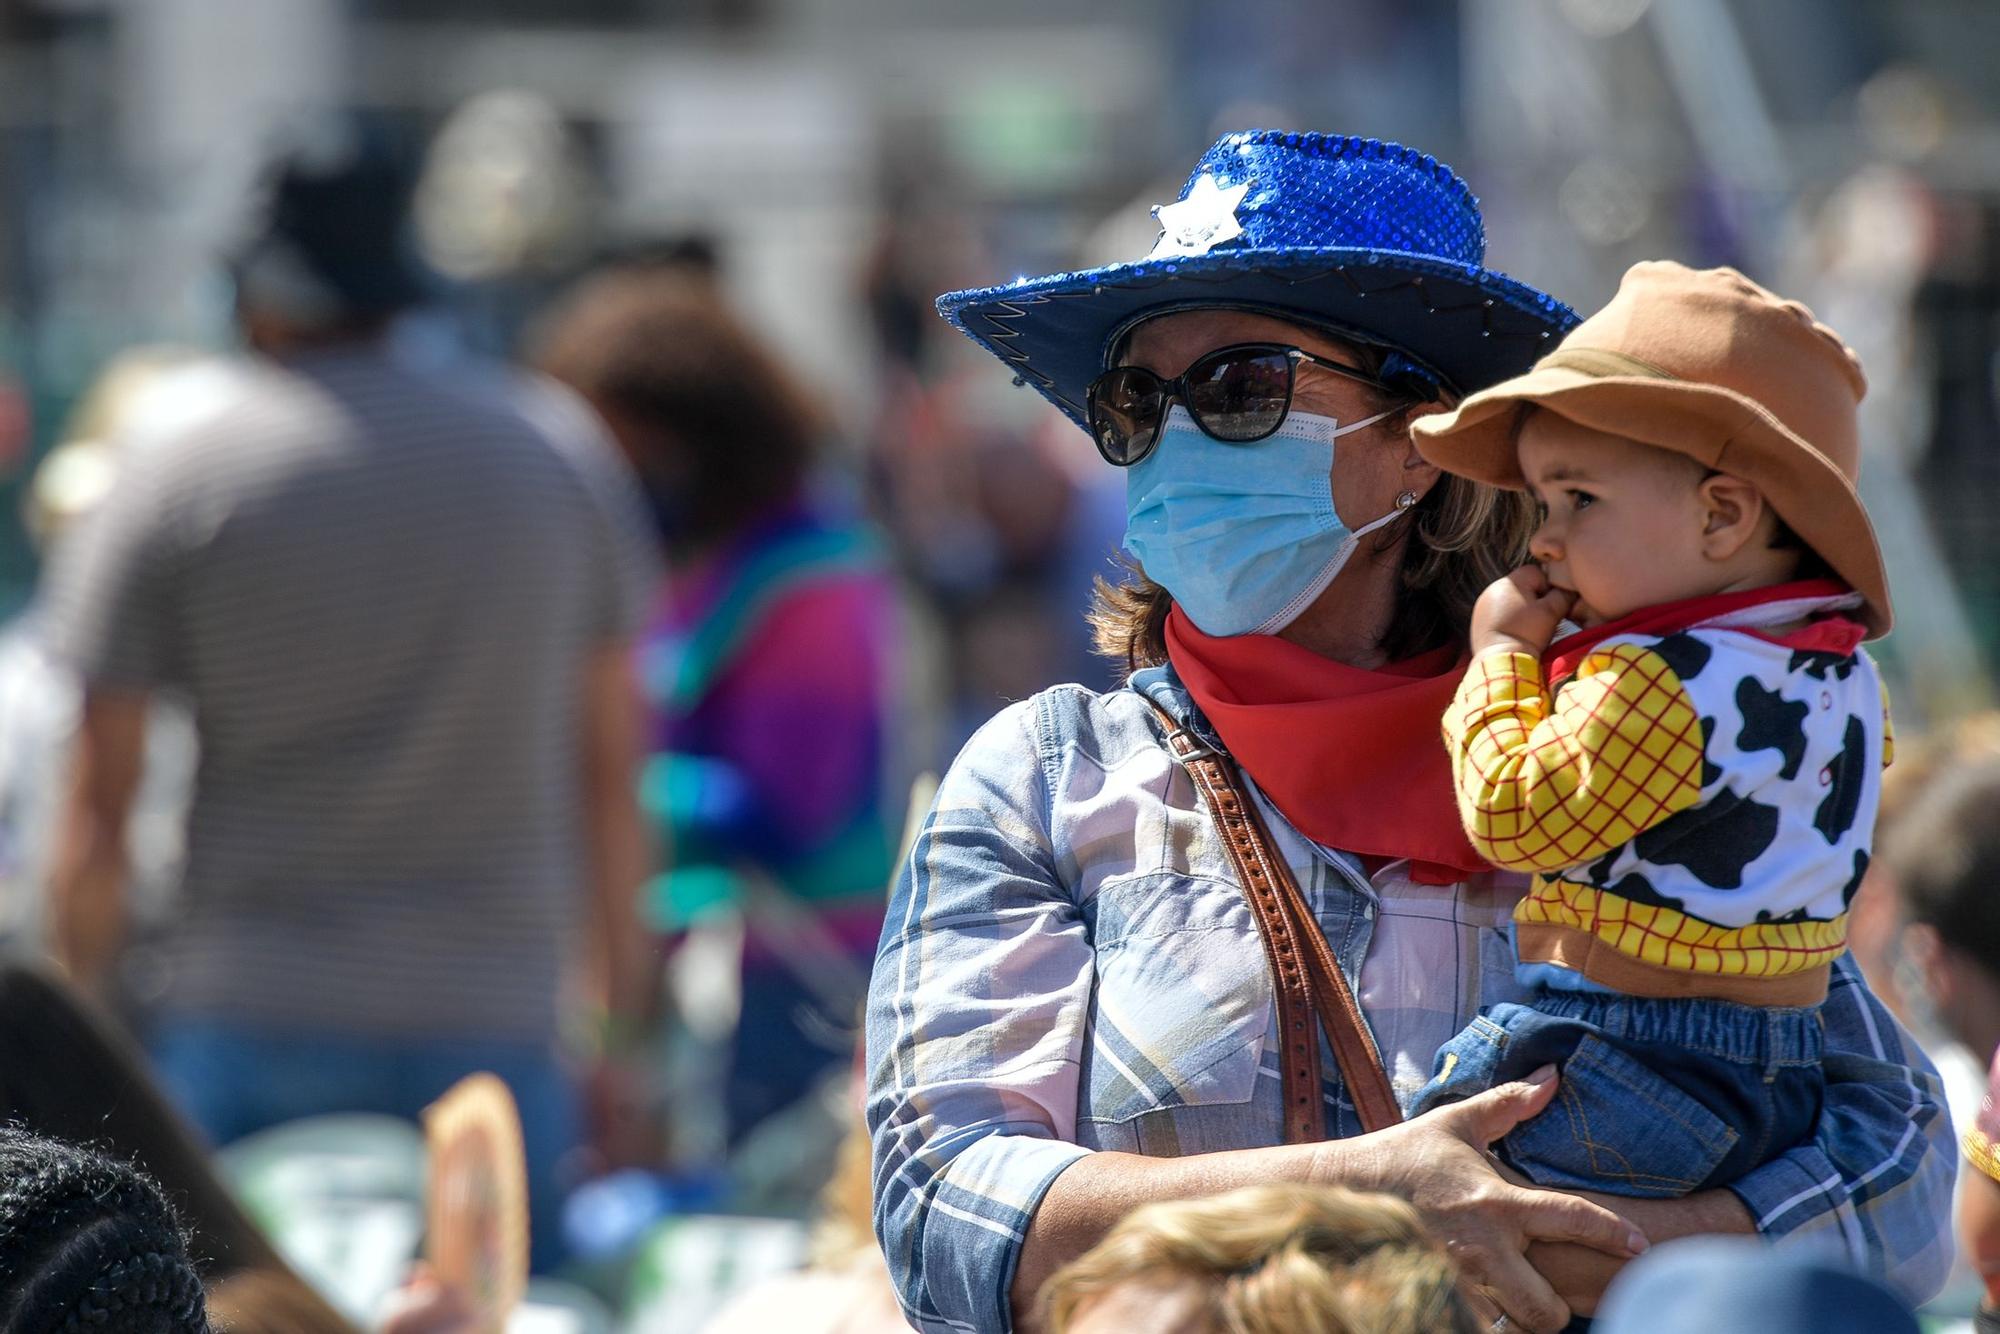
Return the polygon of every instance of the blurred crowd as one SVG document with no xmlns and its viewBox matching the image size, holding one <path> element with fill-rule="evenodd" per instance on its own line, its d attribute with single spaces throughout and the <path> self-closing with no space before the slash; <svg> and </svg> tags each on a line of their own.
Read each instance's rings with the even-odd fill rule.
<svg viewBox="0 0 2000 1334">
<path fill-rule="evenodd" d="M 108 363 L 27 486 L 27 518 L 45 574 L 0 641 L 0 931 L 31 1005 L 93 1035 L 31 1125 L 131 1156 L 180 1204 L 215 1307 L 246 1328 L 341 1328 L 410 1305 L 421 1324 L 462 1297 L 427 1279 L 400 1289 L 422 1228 L 406 1158 L 424 1109 L 466 1073 L 499 1073 L 518 1109 L 527 1167 L 532 1262 L 545 1298 L 588 1329 L 621 1315 L 635 1328 L 691 1328 L 747 1279 L 800 1261 L 832 1161 L 846 1163 L 815 1253 L 841 1273 L 871 1255 L 854 1080 L 859 1010 L 911 795 L 994 703 L 1063 677 L 1101 681 L 1074 609 L 1115 548 L 1122 510 L 1046 439 L 988 427 L 950 378 L 934 375 L 933 279 L 891 235 L 863 277 L 885 384 L 878 437 L 857 451 L 817 392 L 732 303 L 715 241 L 683 237 L 602 254 L 518 315 L 512 355 L 492 358 L 426 324 L 434 280 L 407 245 L 413 164 L 396 140 L 360 118 L 308 125 L 270 151 L 248 224 L 223 248 L 241 353 L 139 345 Z M 878 1322 L 898 1323 L 872 1263 Z M 121 1090 L 91 1113 L 85 1087 Z"/>
<path fill-rule="evenodd" d="M 415 173 L 396 139 L 347 119 L 271 154 L 252 221 L 224 249 L 241 352 L 139 345 L 103 366 L 24 491 L 42 577 L 0 638 L 0 1114 L 0 1285 L 31 1292 L 0 1329 L 43 1330 L 85 1290 L 106 1294 L 95 1328 L 433 1332 L 483 1330 L 477 1297 L 421 1268 L 420 1118 L 464 1074 L 499 1073 L 521 1118 L 535 1304 L 553 1330 L 905 1329 L 875 1247 L 857 1087 L 857 1018 L 907 817 L 962 739 L 999 704 L 1063 680 L 1110 685 L 1080 612 L 1123 532 L 1123 487 L 1057 416 L 989 412 L 992 377 L 967 369 L 930 301 L 962 272 L 961 242 L 912 205 L 884 225 L 858 283 L 875 394 L 861 439 L 731 295 L 727 237 L 678 236 L 580 254 L 541 290 L 467 330 L 440 322 L 406 237 Z M 1141 1212 L 1051 1280 L 1042 1298 L 1051 1330 L 1476 1330 L 1451 1263 L 1407 1205 L 1382 1197 L 1278 1187 Z M 1879 862 L 1854 905 L 1854 950 L 1873 984 L 1944 1067 L 1958 1124 L 1981 1125 L 1989 1056 L 2000 1043 L 2000 909 L 1991 904 L 2000 723 L 1988 718 L 1899 742 Z M 1916 1327 L 1886 1290 L 1807 1259 L 1666 1248 L 1606 1304 L 1603 1330 L 1751 1330 Z M 1993 490 L 1991 385 L 1946 356 L 1944 415 L 1923 481 L 1947 516 Z M 1967 1170 L 1960 1275 L 1938 1310 L 1968 1315 L 2000 1258 L 2000 1185 Z M 1983 568 L 1989 533 L 1963 521 L 1943 534 L 1964 568 Z M 1966 316 L 1943 277 L 1923 297 L 1941 329 Z"/>
</svg>

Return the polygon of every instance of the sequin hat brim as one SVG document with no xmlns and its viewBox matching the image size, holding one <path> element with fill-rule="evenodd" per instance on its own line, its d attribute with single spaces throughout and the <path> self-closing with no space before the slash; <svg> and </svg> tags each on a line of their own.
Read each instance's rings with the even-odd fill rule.
<svg viewBox="0 0 2000 1334">
<path fill-rule="evenodd" d="M 1151 259 L 947 294 L 936 300 L 940 314 L 1087 430 L 1084 402 L 1089 383 L 1104 370 L 1122 334 L 1148 315 L 1201 306 L 1252 309 L 1352 331 L 1359 337 L 1397 348 L 1436 371 L 1456 391 L 1468 393 L 1526 370 L 1578 321 L 1570 307 L 1501 273 L 1439 257 L 1372 248 L 1215 249 L 1202 256 Z"/>
</svg>

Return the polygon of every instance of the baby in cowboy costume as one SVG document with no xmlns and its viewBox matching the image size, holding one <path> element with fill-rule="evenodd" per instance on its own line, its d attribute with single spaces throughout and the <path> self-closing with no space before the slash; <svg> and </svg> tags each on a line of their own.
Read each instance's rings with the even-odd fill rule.
<svg viewBox="0 0 2000 1334">
<path fill-rule="evenodd" d="M 1471 665 L 1443 722 L 1463 820 L 1476 848 L 1496 865 L 1535 874 L 1513 917 L 1518 974 L 1533 1002 L 1493 1006 L 1443 1049 L 1417 1109 L 1458 1099 L 1554 1060 L 1563 1066 L 1558 1100 L 1500 1145 L 1503 1158 L 1537 1183 L 1660 1198 L 1726 1184 L 1811 1136 L 1821 1106 L 1821 1003 L 1845 939 L 1845 910 L 1864 873 L 1890 736 L 1880 677 L 1859 643 L 1887 631 L 1892 616 L 1879 548 L 1855 488 L 1862 372 L 1849 348 L 1800 304 L 1784 301 L 1735 272 L 1652 262 L 1632 267 L 1615 298 L 1530 371 L 1414 425 L 1419 450 L 1440 467 L 1499 486 L 1529 489 L 1546 511 L 1527 565 L 1487 590 L 1473 612 Z M 1583 627 L 1550 645 L 1565 618 Z"/>
</svg>

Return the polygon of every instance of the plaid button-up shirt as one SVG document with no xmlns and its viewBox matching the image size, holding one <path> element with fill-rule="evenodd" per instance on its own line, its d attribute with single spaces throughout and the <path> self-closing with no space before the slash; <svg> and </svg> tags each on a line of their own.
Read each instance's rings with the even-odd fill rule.
<svg viewBox="0 0 2000 1334">
<path fill-rule="evenodd" d="M 1009 1290 L 1025 1231 L 1045 1190 L 1071 1162 L 1097 1149 L 1178 1156 L 1279 1143 L 1282 1132 L 1275 1005 L 1258 931 L 1196 790 L 1167 753 L 1142 691 L 1215 745 L 1216 740 L 1169 669 L 1152 669 L 1105 695 L 1063 686 L 1003 710 L 970 741 L 944 780 L 892 896 L 866 1020 L 877 1231 L 907 1315 L 920 1330 L 1003 1331 L 1011 1326 Z M 1825 1003 L 1827 1096 L 1816 1135 L 1731 1186 L 1767 1237 L 1826 1237 L 1916 1300 L 1941 1284 L 1951 1257 L 1948 1213 L 1955 1154 L 1939 1081 L 1933 1068 L 1842 959 Z M 1504 927 L 1523 880 L 1489 875 L 1444 888 L 1415 885 L 1394 863 L 1369 880 L 1354 857 L 1310 843 L 1259 797 L 1269 827 L 1355 988 L 1397 1092 L 1407 1100 L 1429 1075 L 1435 1051 L 1487 1004 L 1522 999 Z M 1362 1133 L 1330 1052 L 1322 1051 L 1328 1136 Z"/>
</svg>

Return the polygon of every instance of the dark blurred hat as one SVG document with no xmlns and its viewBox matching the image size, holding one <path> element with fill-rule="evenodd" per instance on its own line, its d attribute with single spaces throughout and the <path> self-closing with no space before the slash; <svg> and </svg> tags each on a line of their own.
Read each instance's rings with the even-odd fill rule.
<svg viewBox="0 0 2000 1334">
<path fill-rule="evenodd" d="M 7 1334 L 46 1334 L 50 1331 L 88 1330 L 111 1334 L 207 1334 L 203 1286 L 191 1261 L 177 1217 L 156 1184 L 116 1158 L 9 1126 L 0 1128 L 0 1298 L 0 1329 Z"/>
<path fill-rule="evenodd" d="M 380 131 L 344 117 L 292 131 L 267 154 L 239 241 L 230 249 L 228 264 L 242 300 L 309 323 L 387 315 L 424 300 L 429 292 L 428 276 L 412 250 L 408 227 L 415 164 Z"/>
<path fill-rule="evenodd" d="M 1627 1268 L 1607 1291 L 1593 1326 L 1601 1334 L 1918 1334 L 1920 1326 L 1907 1304 L 1876 1279 L 1853 1272 L 1840 1257 L 1803 1248 L 1774 1249 L 1759 1239 L 1700 1237 L 1665 1243 Z"/>
</svg>

